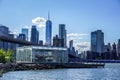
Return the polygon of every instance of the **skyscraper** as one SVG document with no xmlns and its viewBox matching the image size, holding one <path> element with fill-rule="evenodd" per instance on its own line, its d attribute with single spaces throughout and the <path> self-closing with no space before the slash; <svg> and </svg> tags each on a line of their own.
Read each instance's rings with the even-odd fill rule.
<svg viewBox="0 0 120 80">
<path fill-rule="evenodd" d="M 117 59 L 118 57 L 116 44 L 114 42 L 112 45 L 112 59 Z"/>
<path fill-rule="evenodd" d="M 38 45 L 39 43 L 39 31 L 37 29 L 36 41 L 37 39 L 36 43 L 37 42 Z"/>
<path fill-rule="evenodd" d="M 39 38 L 39 32 L 37 30 L 35 25 L 33 25 L 31 31 L 31 42 L 36 43 L 34 44 L 38 44 Z"/>
<path fill-rule="evenodd" d="M 65 24 L 59 24 L 59 37 L 60 39 L 64 39 L 64 45 L 63 43 L 64 46 L 62 47 L 66 47 L 66 41 L 67 43 L 66 34 Z"/>
<path fill-rule="evenodd" d="M 94 52 L 98 52 L 99 54 L 100 56 L 102 52 L 103 54 L 104 44 L 104 33 L 100 30 L 96 30 L 98 31 L 91 32 L 91 51 Z"/>
<path fill-rule="evenodd" d="M 60 47 L 60 43 L 58 35 L 57 35 L 53 37 L 53 46 L 58 47 Z"/>
<path fill-rule="evenodd" d="M 0 25 L 0 36 L 7 36 L 8 38 L 9 34 L 9 28 L 3 25 Z M 8 49 L 8 42 L 0 41 L 0 48 L 4 48 L 2 49 L 6 50 Z"/>
<path fill-rule="evenodd" d="M 118 39 L 117 50 L 118 57 L 120 58 L 120 39 Z"/>
<path fill-rule="evenodd" d="M 112 44 L 108 43 L 108 52 L 111 52 L 111 45 Z"/>
<path fill-rule="evenodd" d="M 48 20 L 46 22 L 46 44 L 47 46 L 51 46 L 52 34 L 52 22 L 50 20 L 50 16 L 48 12 Z"/>
<path fill-rule="evenodd" d="M 22 28 L 22 34 L 25 34 L 26 38 L 25 40 L 28 40 L 28 29 L 26 28 Z"/>
<path fill-rule="evenodd" d="M 117 51 L 116 47 L 116 44 L 114 42 L 112 45 L 112 50 L 113 52 L 117 52 L 116 49 Z"/>
<path fill-rule="evenodd" d="M 26 35 L 24 34 L 19 34 L 18 39 L 23 40 L 25 41 L 26 39 Z"/>
<path fill-rule="evenodd" d="M 70 40 L 69 43 L 69 48 L 72 48 L 73 46 L 73 40 Z"/>
<path fill-rule="evenodd" d="M 39 40 L 39 45 L 42 46 L 43 46 L 43 40 Z"/>
<path fill-rule="evenodd" d="M 65 46 L 61 44 L 65 44 L 63 42 L 64 40 L 59 38 L 57 34 L 56 36 L 53 37 L 53 46 L 58 47 L 62 47 Z"/>
<path fill-rule="evenodd" d="M 14 43 L 8 43 L 8 49 L 10 49 L 14 51 L 15 53 L 16 51 L 16 44 Z M 12 34 L 9 34 L 9 37 L 14 39 L 14 36 L 16 35 Z"/>
</svg>

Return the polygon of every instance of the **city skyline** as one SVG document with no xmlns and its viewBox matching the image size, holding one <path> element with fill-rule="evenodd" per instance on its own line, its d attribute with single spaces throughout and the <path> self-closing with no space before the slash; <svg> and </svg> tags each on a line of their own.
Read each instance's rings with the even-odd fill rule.
<svg viewBox="0 0 120 80">
<path fill-rule="evenodd" d="M 25 0 L 18 1 L 14 0 L 12 1 L 6 0 L 0 0 L 0 8 L 1 12 L 0 17 L 0 23 L 9 27 L 11 31 L 20 32 L 21 28 L 26 27 L 24 26 L 29 26 L 31 27 L 33 23 L 37 25 L 42 28 L 39 28 L 40 36 L 42 33 L 43 35 L 41 36 L 40 37 L 40 39 L 42 39 L 46 36 L 42 36 L 45 35 L 45 27 L 44 23 L 46 20 L 48 11 L 50 11 L 51 15 L 51 20 L 53 24 L 53 36 L 57 34 L 58 34 L 58 28 L 59 24 L 66 24 L 68 39 L 69 37 L 76 40 L 73 41 L 77 44 L 83 45 L 89 45 L 90 43 L 90 32 L 95 30 L 100 29 L 105 33 L 105 43 L 107 44 L 108 42 L 112 43 L 117 41 L 120 37 L 119 29 L 120 23 L 119 25 L 120 18 L 119 13 L 120 15 L 120 1 L 118 0 L 105 0 L 107 1 L 101 0 L 102 1 L 94 0 L 89 1 L 87 0 L 84 1 L 80 0 L 71 1 L 67 0 L 56 1 L 54 0 L 53 2 L 48 0 L 41 1 L 37 1 L 33 2 L 32 0 L 28 0 L 24 1 Z M 111 35 L 115 37 L 111 39 Z M 71 5 L 76 4 L 73 6 Z"/>
<path fill-rule="evenodd" d="M 120 80 L 120 74 L 119 76 L 120 70 L 120 0 L 0 0 L 0 80 L 41 80 L 39 79 L 46 80 L 103 80 Z"/>
</svg>

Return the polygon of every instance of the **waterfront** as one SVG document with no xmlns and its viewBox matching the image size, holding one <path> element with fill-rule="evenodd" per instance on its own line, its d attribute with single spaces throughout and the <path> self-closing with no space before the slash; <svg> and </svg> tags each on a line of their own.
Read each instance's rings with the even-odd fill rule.
<svg viewBox="0 0 120 80">
<path fill-rule="evenodd" d="M 9 72 L 2 75 L 4 76 L 0 78 L 0 80 L 120 80 L 120 64 L 118 63 L 115 63 L 111 64 L 106 64 L 105 68 L 86 68 L 70 69 L 54 69 L 38 70 L 21 71 Z"/>
</svg>

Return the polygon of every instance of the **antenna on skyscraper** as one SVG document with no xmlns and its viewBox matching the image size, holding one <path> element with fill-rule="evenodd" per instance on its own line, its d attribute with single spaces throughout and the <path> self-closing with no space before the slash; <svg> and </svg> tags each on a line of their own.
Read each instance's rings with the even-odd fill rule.
<svg viewBox="0 0 120 80">
<path fill-rule="evenodd" d="M 50 20 L 50 12 L 48 10 L 48 20 Z"/>
</svg>

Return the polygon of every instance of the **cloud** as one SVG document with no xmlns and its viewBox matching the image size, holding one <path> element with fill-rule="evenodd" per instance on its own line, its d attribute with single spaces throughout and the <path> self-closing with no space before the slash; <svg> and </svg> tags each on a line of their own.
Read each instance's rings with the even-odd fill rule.
<svg viewBox="0 0 120 80">
<path fill-rule="evenodd" d="M 79 37 L 84 36 L 88 36 L 88 34 L 83 34 L 75 33 L 71 33 L 66 35 L 68 36 L 66 37 Z"/>
<path fill-rule="evenodd" d="M 33 19 L 32 18 L 32 23 L 36 25 L 37 25 L 38 28 L 42 28 L 40 29 L 39 30 L 39 39 L 44 41 L 42 42 L 45 42 L 45 36 L 44 38 L 45 34 L 42 33 L 45 33 L 46 20 L 45 18 L 41 17 L 37 17 Z"/>
<path fill-rule="evenodd" d="M 32 26 L 25 25 L 24 28 L 26 28 L 30 29 L 31 27 Z"/>
<path fill-rule="evenodd" d="M 42 17 L 37 17 L 33 19 L 32 18 L 32 23 L 36 25 L 40 28 L 44 28 L 45 27 L 46 19 Z"/>
<path fill-rule="evenodd" d="M 90 47 L 90 42 L 88 42 L 84 41 L 86 42 L 81 42 L 76 44 L 76 46 L 83 49 L 84 48 L 88 50 Z"/>
<path fill-rule="evenodd" d="M 68 43 L 66 44 L 69 44 L 69 41 L 72 40 L 73 40 L 74 46 L 76 49 L 77 51 L 78 49 L 78 53 L 81 53 L 83 51 L 90 50 L 90 42 L 87 40 L 89 40 L 89 36 L 90 35 L 86 34 L 81 33 L 83 34 L 77 33 L 69 33 L 71 34 L 67 34 L 67 39 Z"/>
<path fill-rule="evenodd" d="M 67 34 L 67 39 L 70 40 L 74 40 L 76 43 L 76 41 L 80 41 L 83 40 L 89 36 L 90 35 L 86 34 L 81 33 L 83 34 L 75 33 L 69 33 L 71 34 Z"/>
<path fill-rule="evenodd" d="M 16 31 L 10 31 L 10 34 L 18 35 L 19 33 Z"/>
</svg>

